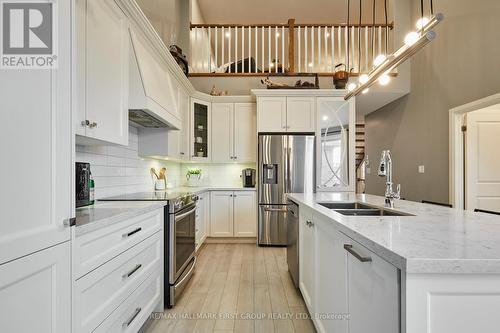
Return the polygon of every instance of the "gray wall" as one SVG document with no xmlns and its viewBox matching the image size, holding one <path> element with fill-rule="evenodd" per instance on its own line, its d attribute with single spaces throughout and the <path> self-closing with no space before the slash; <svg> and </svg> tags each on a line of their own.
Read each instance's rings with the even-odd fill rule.
<svg viewBox="0 0 500 333">
<path fill-rule="evenodd" d="M 500 92 L 500 0 L 436 0 L 435 5 L 436 11 L 444 13 L 446 19 L 435 29 L 438 38 L 411 59 L 411 93 L 404 97 L 366 116 L 366 127 L 367 153 L 369 157 L 371 173 L 367 175 L 366 193 L 384 194 L 384 180 L 376 175 L 380 152 L 384 149 L 390 149 L 393 153 L 395 183 L 402 183 L 402 196 L 409 200 L 419 201 L 422 199 L 445 202 L 449 202 L 449 148 L 448 113 L 451 108 Z M 415 22 L 419 14 L 418 1 L 414 1 L 412 16 Z M 418 174 L 418 165 L 425 165 L 425 174 Z"/>
</svg>

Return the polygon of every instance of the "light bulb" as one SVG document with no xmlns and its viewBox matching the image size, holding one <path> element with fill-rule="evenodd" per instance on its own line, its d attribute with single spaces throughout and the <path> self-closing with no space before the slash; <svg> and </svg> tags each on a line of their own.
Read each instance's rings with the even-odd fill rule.
<svg viewBox="0 0 500 333">
<path fill-rule="evenodd" d="M 429 23 L 429 19 L 426 17 L 422 17 L 424 18 L 420 18 L 417 22 L 416 25 L 417 29 L 421 29 Z"/>
<path fill-rule="evenodd" d="M 229 33 L 231 32 L 226 32 L 225 34 L 226 38 L 229 38 L 231 34 Z"/>
<path fill-rule="evenodd" d="M 270 63 L 269 65 L 270 67 L 274 67 L 274 63 Z"/>
<path fill-rule="evenodd" d="M 356 90 L 357 85 L 354 83 L 349 83 L 347 87 L 347 90 L 350 92 L 354 90 L 355 88 Z"/>
<path fill-rule="evenodd" d="M 362 93 L 365 94 L 369 92 L 369 88 L 367 88 L 363 90 Z"/>
<path fill-rule="evenodd" d="M 374 60 L 374 64 L 376 67 L 381 65 L 386 59 L 386 56 L 382 54 L 378 55 Z"/>
<path fill-rule="evenodd" d="M 368 81 L 369 77 L 367 74 L 363 74 L 359 76 L 359 81 L 361 84 L 365 84 Z"/>
<path fill-rule="evenodd" d="M 326 35 L 326 37 L 330 37 L 330 33 L 327 32 Z"/>
<path fill-rule="evenodd" d="M 309 67 L 313 67 L 313 63 L 312 62 L 308 64 Z"/>
<path fill-rule="evenodd" d="M 383 86 L 386 86 L 391 80 L 390 76 L 388 74 L 384 74 L 378 79 L 379 83 Z"/>
<path fill-rule="evenodd" d="M 280 37 L 280 33 L 276 33 L 276 37 Z"/>
<path fill-rule="evenodd" d="M 409 32 L 405 37 L 404 41 L 407 46 L 410 46 L 416 43 L 418 40 L 420 36 L 419 35 L 417 32 Z"/>
<path fill-rule="evenodd" d="M 328 116 L 327 117 L 326 115 L 322 117 L 323 122 L 324 121 L 327 121 L 329 119 Z"/>
</svg>

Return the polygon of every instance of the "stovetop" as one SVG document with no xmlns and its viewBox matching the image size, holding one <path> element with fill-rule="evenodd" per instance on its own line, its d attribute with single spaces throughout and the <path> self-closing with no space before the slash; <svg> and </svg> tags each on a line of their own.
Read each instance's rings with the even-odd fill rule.
<svg viewBox="0 0 500 333">
<path fill-rule="evenodd" d="M 97 201 L 166 201 L 168 204 L 170 213 L 174 213 L 179 211 L 186 207 L 196 203 L 198 196 L 192 193 L 188 192 L 156 191 L 150 192 L 141 192 L 125 194 L 100 199 Z"/>
</svg>

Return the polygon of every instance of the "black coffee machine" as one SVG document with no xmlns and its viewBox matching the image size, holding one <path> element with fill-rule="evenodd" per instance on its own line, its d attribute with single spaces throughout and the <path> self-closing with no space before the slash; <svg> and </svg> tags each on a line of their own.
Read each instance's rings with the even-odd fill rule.
<svg viewBox="0 0 500 333">
<path fill-rule="evenodd" d="M 256 181 L 256 171 L 255 169 L 247 168 L 242 170 L 242 179 L 243 187 L 255 187 Z"/>
</svg>

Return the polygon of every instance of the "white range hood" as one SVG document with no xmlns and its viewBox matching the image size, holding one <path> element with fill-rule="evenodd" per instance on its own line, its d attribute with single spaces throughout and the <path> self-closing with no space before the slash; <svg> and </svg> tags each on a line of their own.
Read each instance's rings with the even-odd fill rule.
<svg viewBox="0 0 500 333">
<path fill-rule="evenodd" d="M 141 35 L 130 29 L 131 43 L 130 64 L 129 105 L 129 121 L 141 127 L 154 128 L 159 128 L 180 129 L 181 125 L 181 121 L 178 108 L 178 88 L 173 85 L 171 76 L 167 66 L 153 48 L 148 45 Z"/>
</svg>

